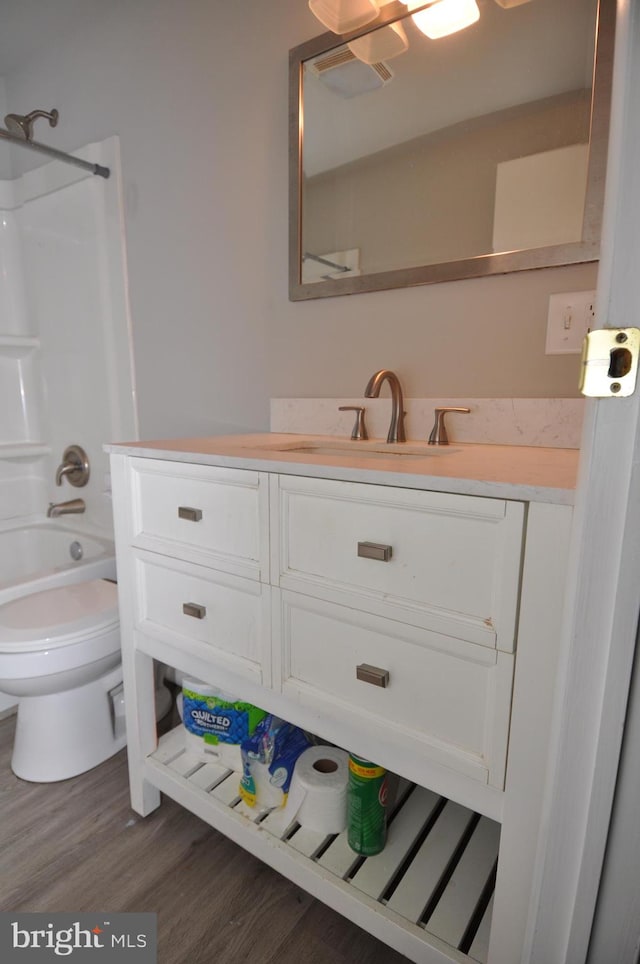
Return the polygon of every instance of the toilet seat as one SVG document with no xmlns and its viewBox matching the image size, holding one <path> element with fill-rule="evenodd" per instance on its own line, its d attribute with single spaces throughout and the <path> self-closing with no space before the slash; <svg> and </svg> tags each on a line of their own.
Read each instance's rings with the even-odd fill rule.
<svg viewBox="0 0 640 964">
<path fill-rule="evenodd" d="M 121 654 L 117 588 L 112 582 L 100 579 L 65 586 L 18 598 L 0 606 L 0 690 L 17 698 L 17 715 L 11 767 L 18 778 L 35 782 L 53 782 L 70 778 L 93 768 L 123 748 L 126 742 L 123 707 Z M 171 707 L 171 696 L 158 677 L 157 704 L 164 714 Z M 153 673 L 160 672 L 158 663 Z"/>
<path fill-rule="evenodd" d="M 117 587 L 111 582 L 104 580 L 93 580 L 86 582 L 70 585 L 22 597 L 0 606 L 0 652 L 8 653 L 48 651 L 99 635 L 107 634 L 119 625 Z"/>
</svg>

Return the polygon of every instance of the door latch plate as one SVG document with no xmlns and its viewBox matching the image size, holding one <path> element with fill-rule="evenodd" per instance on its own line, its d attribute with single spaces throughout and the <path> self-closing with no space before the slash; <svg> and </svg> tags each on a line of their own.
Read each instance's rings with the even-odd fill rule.
<svg viewBox="0 0 640 964">
<path fill-rule="evenodd" d="M 640 347 L 640 328 L 606 328 L 589 331 L 583 342 L 579 391 L 585 396 L 602 398 L 607 397 L 626 397 L 632 395 L 636 385 Z"/>
</svg>

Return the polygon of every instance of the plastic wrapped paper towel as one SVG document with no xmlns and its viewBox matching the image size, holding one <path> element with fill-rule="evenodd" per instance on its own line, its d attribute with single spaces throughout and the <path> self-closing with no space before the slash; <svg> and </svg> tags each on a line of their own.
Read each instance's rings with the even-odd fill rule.
<svg viewBox="0 0 640 964">
<path fill-rule="evenodd" d="M 270 714 L 259 722 L 253 735 L 243 742 L 241 749 L 242 757 L 242 776 L 239 789 L 240 795 L 247 805 L 260 812 L 281 808 L 286 803 L 296 762 L 301 754 L 310 744 L 310 740 L 302 730 L 292 724 Z"/>
</svg>

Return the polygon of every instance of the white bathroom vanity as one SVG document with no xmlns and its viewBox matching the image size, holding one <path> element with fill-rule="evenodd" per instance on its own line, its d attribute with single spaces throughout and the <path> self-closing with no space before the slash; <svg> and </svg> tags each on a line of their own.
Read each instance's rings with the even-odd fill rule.
<svg viewBox="0 0 640 964">
<path fill-rule="evenodd" d="M 164 792 L 265 862 L 409 958 L 424 964 L 473 961 L 510 964 L 520 960 L 530 906 L 543 796 L 578 453 L 574 450 L 468 444 L 436 449 L 408 444 L 403 455 L 373 443 L 336 449 L 335 440 L 272 434 L 111 445 L 111 455 L 132 806 L 142 816 L 152 812 Z M 229 691 L 399 775 L 386 848 L 379 856 L 361 859 L 348 848 L 344 834 L 329 838 L 285 822 L 277 812 L 259 822 L 238 798 L 238 775 L 213 763 L 201 763 L 184 751 L 181 727 L 157 740 L 154 709 L 154 660 Z"/>
</svg>

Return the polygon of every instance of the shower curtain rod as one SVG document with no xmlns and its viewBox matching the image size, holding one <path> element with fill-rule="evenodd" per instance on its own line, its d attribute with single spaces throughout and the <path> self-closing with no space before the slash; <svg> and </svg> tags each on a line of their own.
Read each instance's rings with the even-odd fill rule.
<svg viewBox="0 0 640 964">
<path fill-rule="evenodd" d="M 31 140 L 26 140 L 0 127 L 0 138 L 22 147 L 31 149 L 35 151 L 91 172 L 92 174 L 100 176 L 104 178 L 109 178 L 110 174 L 110 169 L 106 167 L 90 162 L 81 159 L 66 153 Z"/>
<path fill-rule="evenodd" d="M 321 264 L 332 268 L 342 272 L 348 272 L 352 270 L 351 267 L 342 265 L 323 257 L 305 251 L 303 255 L 303 260 L 312 260 Z"/>
</svg>

